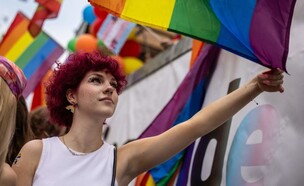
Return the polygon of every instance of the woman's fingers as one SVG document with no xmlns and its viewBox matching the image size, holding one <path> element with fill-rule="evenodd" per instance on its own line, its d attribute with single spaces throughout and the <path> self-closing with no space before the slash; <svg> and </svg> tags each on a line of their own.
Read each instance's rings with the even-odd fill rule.
<svg viewBox="0 0 304 186">
<path fill-rule="evenodd" d="M 280 85 L 279 90 L 282 94 L 284 92 L 284 88 L 283 85 Z"/>
<path fill-rule="evenodd" d="M 265 85 L 274 86 L 282 85 L 283 83 L 283 79 L 278 79 L 280 80 L 263 80 L 263 82 Z"/>
<path fill-rule="evenodd" d="M 283 74 L 284 72 L 284 71 L 278 68 L 274 69 L 272 69 L 264 71 L 262 74 Z"/>
<path fill-rule="evenodd" d="M 282 92 L 284 92 L 283 84 L 284 80 L 283 82 L 284 75 L 282 74 L 285 72 L 279 69 L 271 69 L 273 70 L 268 70 L 258 75 L 258 80 L 260 88 L 265 91 L 273 92 L 277 91 Z"/>
<path fill-rule="evenodd" d="M 276 80 L 280 80 L 284 78 L 284 75 L 280 73 L 281 74 L 262 74 L 260 75 L 262 79 Z"/>
<path fill-rule="evenodd" d="M 277 80 L 283 80 L 284 77 L 283 72 L 282 70 L 278 69 L 274 69 L 272 70 L 266 71 L 259 75 L 258 77 L 263 80 L 268 81 L 272 81 L 276 82 Z M 277 81 L 279 82 L 281 81 Z M 281 83 L 283 83 L 282 81 Z"/>
</svg>

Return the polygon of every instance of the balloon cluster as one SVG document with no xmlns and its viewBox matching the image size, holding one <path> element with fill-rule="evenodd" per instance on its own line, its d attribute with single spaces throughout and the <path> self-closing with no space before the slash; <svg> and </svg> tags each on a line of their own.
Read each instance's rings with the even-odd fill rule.
<svg viewBox="0 0 304 186">
<path fill-rule="evenodd" d="M 79 51 L 91 52 L 97 50 L 104 52 L 108 51 L 103 41 L 97 38 L 97 33 L 99 29 L 102 25 L 105 19 L 108 17 L 108 13 L 100 8 L 89 5 L 83 9 L 83 19 L 88 25 L 88 29 L 87 33 L 84 33 L 73 38 L 69 41 L 67 46 L 68 50 L 72 52 Z M 123 46 L 119 54 L 117 55 L 112 55 L 112 57 L 116 59 L 120 65 L 123 72 L 128 75 L 139 69 L 145 63 L 141 60 L 139 58 L 141 52 L 141 48 L 140 44 L 136 40 L 135 34 L 136 33 L 132 32 Z"/>
</svg>

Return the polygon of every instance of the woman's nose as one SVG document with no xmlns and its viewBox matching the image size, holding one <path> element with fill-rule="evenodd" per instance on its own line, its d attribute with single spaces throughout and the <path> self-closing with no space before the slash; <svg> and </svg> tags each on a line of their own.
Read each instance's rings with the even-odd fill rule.
<svg viewBox="0 0 304 186">
<path fill-rule="evenodd" d="M 104 92 L 108 94 L 112 94 L 114 90 L 114 88 L 110 83 L 106 83 Z"/>
</svg>

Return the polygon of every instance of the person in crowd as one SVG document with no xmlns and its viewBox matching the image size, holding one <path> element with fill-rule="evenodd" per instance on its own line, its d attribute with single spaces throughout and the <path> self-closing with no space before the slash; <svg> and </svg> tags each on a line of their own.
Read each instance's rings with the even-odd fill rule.
<svg viewBox="0 0 304 186">
<path fill-rule="evenodd" d="M 17 104 L 16 123 L 14 134 L 9 147 L 8 153 L 6 158 L 6 162 L 11 166 L 13 163 L 19 152 L 24 144 L 29 141 L 35 138 L 34 137 L 34 136 L 28 121 L 28 116 L 29 114 L 25 99 L 22 95 L 21 95 L 18 100 Z"/>
<path fill-rule="evenodd" d="M 46 88 L 47 98 L 46 102 L 53 122 L 70 128 L 68 133 L 60 137 L 54 137 L 41 140 L 34 140 L 27 143 L 21 150 L 21 155 L 17 162 L 12 166 L 18 177 L 17 186 L 46 186 L 57 185 L 74 186 L 87 185 L 94 186 L 101 185 L 108 186 L 113 185 L 126 186 L 138 175 L 167 160 L 185 148 L 198 138 L 208 133 L 221 125 L 262 92 L 283 92 L 283 72 L 277 69 L 267 70 L 259 74 L 246 84 L 233 92 L 205 107 L 188 120 L 183 122 L 156 136 L 132 141 L 117 148 L 103 140 L 102 131 L 105 120 L 113 115 L 118 101 L 118 96 L 122 91 L 127 82 L 115 60 L 98 52 L 86 53 L 78 52 L 70 55 L 65 63 L 61 64 L 55 70 Z"/>
<path fill-rule="evenodd" d="M 7 153 L 9 148 L 9 145 L 14 133 L 16 116 L 17 106 L 17 101 L 19 97 L 24 89 L 26 85 L 26 79 L 21 69 L 19 68 L 13 63 L 4 57 L 0 56 L 0 115 L 0 186 L 12 186 L 16 185 L 16 175 L 9 165 L 6 162 Z"/>
<path fill-rule="evenodd" d="M 35 139 L 41 139 L 56 136 L 60 136 L 64 134 L 66 129 L 66 127 L 62 125 L 62 126 L 57 125 L 51 122 L 50 119 L 49 112 L 46 106 L 40 106 L 36 108 L 29 113 L 29 121 L 30 125 L 35 137 Z"/>
</svg>

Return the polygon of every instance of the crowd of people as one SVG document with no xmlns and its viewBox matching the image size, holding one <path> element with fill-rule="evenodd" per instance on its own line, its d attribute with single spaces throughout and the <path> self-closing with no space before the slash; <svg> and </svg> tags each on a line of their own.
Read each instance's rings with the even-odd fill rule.
<svg viewBox="0 0 304 186">
<path fill-rule="evenodd" d="M 45 105 L 30 111 L 29 110 L 25 99 L 22 95 L 22 92 L 26 85 L 26 79 L 21 69 L 7 59 L 0 56 L 0 133 L 0 156 L 1 160 L 0 169 L 0 186 L 15 186 L 17 178 L 15 173 L 11 168 L 23 145 L 32 140 L 61 135 L 65 132 L 65 128 L 57 126 L 50 122 L 48 111 Z"/>
<path fill-rule="evenodd" d="M 221 125 L 262 92 L 283 92 L 283 71 L 276 69 L 266 70 L 255 77 L 245 85 L 204 108 L 188 120 L 157 136 L 132 141 L 119 147 L 107 143 L 102 137 L 103 129 L 106 119 L 112 116 L 115 111 L 119 95 L 127 83 L 117 61 L 109 56 L 104 55 L 97 51 L 89 53 L 80 52 L 72 53 L 63 64 L 58 65 L 46 85 L 46 99 L 47 107 L 42 107 L 29 113 L 22 92 L 26 85 L 26 81 L 21 69 L 4 57 L 0 57 L 0 176 L 0 185 L 37 186 L 63 185 L 67 186 L 88 185 L 92 186 L 103 185 L 113 185 L 126 186 L 138 175 L 167 160 L 185 148 L 198 138 L 208 133 Z"/>
</svg>

